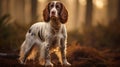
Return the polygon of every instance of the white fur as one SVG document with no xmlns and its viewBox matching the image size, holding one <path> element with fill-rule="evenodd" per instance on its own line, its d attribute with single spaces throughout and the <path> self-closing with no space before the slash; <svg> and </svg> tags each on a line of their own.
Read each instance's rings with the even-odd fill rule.
<svg viewBox="0 0 120 67">
<path fill-rule="evenodd" d="M 22 64 L 24 64 L 26 60 L 27 59 L 31 59 L 35 60 L 38 55 L 40 63 L 41 64 L 47 66 L 53 66 L 53 64 L 51 62 L 50 57 L 50 53 L 56 52 L 54 53 L 58 56 L 59 60 L 61 63 L 62 64 L 70 66 L 70 65 L 67 60 L 66 57 L 66 49 L 67 37 L 67 33 L 65 24 L 61 23 L 61 22 L 58 16 L 58 12 L 55 6 L 50 10 L 50 14 L 49 14 L 51 17 L 51 12 L 54 11 L 55 11 L 55 17 L 57 18 L 55 22 L 55 19 L 50 19 L 50 21 L 48 22 L 39 22 L 32 25 L 26 34 L 26 37 L 22 45 L 21 46 L 20 53 L 20 57 L 19 59 Z M 56 1 L 51 1 L 54 2 L 56 5 L 57 1 Z"/>
<path fill-rule="evenodd" d="M 55 3 L 54 7 L 50 10 L 50 18 L 52 15 L 53 10 L 55 12 L 55 16 L 58 17 L 58 12 L 56 8 L 56 6 L 55 6 L 58 1 L 54 1 L 54 5 Z"/>
<path fill-rule="evenodd" d="M 25 41 L 23 43 L 21 46 L 21 50 L 20 57 L 21 55 L 21 58 L 24 53 L 25 52 L 29 49 L 36 43 L 38 45 L 36 46 L 40 48 L 36 48 L 35 50 L 31 50 L 33 51 L 32 54 L 29 55 L 28 59 L 35 59 L 37 52 L 41 51 L 39 52 L 41 53 L 37 53 L 40 54 L 39 60 L 41 61 L 42 60 L 45 58 L 45 48 L 49 42 L 48 43 L 49 36 L 53 36 L 50 31 L 51 28 L 50 23 L 49 21 L 49 23 L 43 22 L 39 22 L 34 24 L 29 28 L 31 29 L 31 33 L 27 32 Z M 66 28 L 64 24 L 61 24 L 61 27 L 59 33 L 54 35 L 54 36 L 58 36 L 59 38 L 63 38 L 65 34 L 66 37 L 67 35 Z M 41 41 L 38 35 L 38 33 L 40 30 L 44 30 L 41 32 L 45 35 L 42 35 L 45 37 L 45 41 L 43 42 Z M 51 49 L 51 53 L 55 51 L 58 51 L 58 49 L 57 47 L 56 49 L 52 50 Z M 31 36 L 31 35 L 33 32 L 35 36 Z M 66 31 L 62 32 L 62 30 L 63 29 Z M 60 62 L 62 62 L 61 59 L 60 60 L 59 58 Z M 60 47 L 59 43 L 58 46 L 59 47 Z M 42 61 L 41 64 L 43 63 Z M 60 52 L 56 52 L 58 53 Z"/>
</svg>

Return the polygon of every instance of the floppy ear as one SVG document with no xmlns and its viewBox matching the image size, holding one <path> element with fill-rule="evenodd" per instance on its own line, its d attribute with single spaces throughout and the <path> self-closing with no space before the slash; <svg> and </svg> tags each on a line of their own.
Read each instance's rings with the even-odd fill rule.
<svg viewBox="0 0 120 67">
<path fill-rule="evenodd" d="M 62 3 L 61 4 L 62 8 L 60 14 L 60 20 L 62 24 L 63 22 L 63 24 L 67 22 L 68 16 L 68 12 Z"/>
<path fill-rule="evenodd" d="M 44 10 L 43 11 L 43 17 L 45 22 L 49 22 L 50 18 L 49 13 L 49 4 L 51 3 L 48 3 L 48 4 Z"/>
</svg>

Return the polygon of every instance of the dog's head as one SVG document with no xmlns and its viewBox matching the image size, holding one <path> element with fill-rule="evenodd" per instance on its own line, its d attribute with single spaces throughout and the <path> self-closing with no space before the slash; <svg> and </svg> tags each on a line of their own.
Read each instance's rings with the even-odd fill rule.
<svg viewBox="0 0 120 67">
<path fill-rule="evenodd" d="M 45 22 L 49 22 L 50 20 L 57 19 L 62 23 L 66 23 L 68 18 L 68 12 L 62 3 L 58 1 L 51 1 L 51 3 L 50 1 L 44 10 L 43 13 L 44 20 Z"/>
</svg>

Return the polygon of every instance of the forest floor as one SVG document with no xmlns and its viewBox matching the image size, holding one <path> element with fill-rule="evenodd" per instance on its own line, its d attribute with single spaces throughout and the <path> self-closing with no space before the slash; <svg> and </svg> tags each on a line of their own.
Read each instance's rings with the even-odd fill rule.
<svg viewBox="0 0 120 67">
<path fill-rule="evenodd" d="M 120 53 L 119 49 L 112 50 L 107 48 L 103 50 L 99 50 L 91 47 L 87 47 L 78 45 L 70 45 L 72 46 L 68 46 L 67 53 L 68 51 L 67 55 L 68 61 L 73 65 L 70 67 L 120 67 Z M 18 57 L 12 57 L 13 56 L 11 55 L 15 55 L 17 56 L 19 52 L 20 51 L 16 51 L 6 50 L 0 49 L 0 53 L 3 53 L 12 54 L 10 55 L 11 57 L 1 57 L 0 55 L 0 67 L 44 67 L 42 66 L 41 66 L 37 63 L 32 61 L 28 61 L 26 64 L 26 65 L 19 64 L 19 62 L 17 58 Z M 53 61 L 52 61 L 55 66 L 56 67 L 62 67 L 55 57 L 54 54 L 52 58 L 54 58 Z"/>
</svg>

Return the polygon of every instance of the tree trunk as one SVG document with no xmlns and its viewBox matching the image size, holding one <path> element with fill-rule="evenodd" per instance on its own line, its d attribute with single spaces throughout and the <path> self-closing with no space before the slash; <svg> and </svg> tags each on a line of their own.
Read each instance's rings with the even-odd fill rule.
<svg viewBox="0 0 120 67">
<path fill-rule="evenodd" d="M 35 23 L 36 22 L 38 18 L 37 13 L 37 4 L 38 6 L 37 0 L 32 0 L 32 23 Z"/>
<path fill-rule="evenodd" d="M 0 0 L 0 16 L 1 18 L 2 8 L 2 0 Z"/>
<path fill-rule="evenodd" d="M 108 16 L 108 18 L 109 22 L 110 22 L 116 19 L 116 17 L 117 19 L 119 15 L 120 16 L 119 12 L 120 10 L 120 6 L 119 8 L 120 4 L 119 2 L 120 2 L 119 0 L 109 0 L 108 3 L 108 8 L 107 6 L 108 12 L 107 10 Z"/>
<path fill-rule="evenodd" d="M 75 5 L 76 3 L 75 8 L 75 14 L 74 18 L 76 25 L 77 23 L 75 30 L 80 30 L 78 29 L 80 25 L 79 24 L 79 18 L 80 20 L 79 15 L 79 11 L 80 13 L 79 8 L 80 8 L 79 5 L 80 7 L 79 2 L 80 1 L 76 0 Z"/>
<path fill-rule="evenodd" d="M 91 26 L 92 20 L 92 15 L 93 7 L 92 0 L 87 0 L 86 11 L 86 26 L 89 26 L 87 27 Z"/>
<path fill-rule="evenodd" d="M 120 20 L 120 0 L 118 0 L 118 12 L 117 19 Z"/>
</svg>

